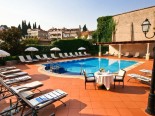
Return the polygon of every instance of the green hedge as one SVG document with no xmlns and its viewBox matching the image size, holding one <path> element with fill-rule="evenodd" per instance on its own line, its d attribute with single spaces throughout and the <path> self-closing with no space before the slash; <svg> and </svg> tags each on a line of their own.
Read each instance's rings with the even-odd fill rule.
<svg viewBox="0 0 155 116">
<path fill-rule="evenodd" d="M 87 51 L 90 51 L 91 46 L 92 46 L 90 42 L 86 40 L 80 39 L 73 39 L 71 40 L 60 40 L 53 43 L 53 46 L 59 47 L 61 50 L 61 52 L 73 52 L 78 51 L 78 48 L 81 47 L 85 47 Z"/>
</svg>

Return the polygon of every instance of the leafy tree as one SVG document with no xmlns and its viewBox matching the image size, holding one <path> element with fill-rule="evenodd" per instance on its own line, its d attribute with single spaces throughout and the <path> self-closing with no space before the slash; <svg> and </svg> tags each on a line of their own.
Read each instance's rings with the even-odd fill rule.
<svg viewBox="0 0 155 116">
<path fill-rule="evenodd" d="M 116 25 L 112 17 L 113 16 L 107 16 L 105 17 L 99 17 L 97 20 L 98 24 L 97 25 L 97 36 L 100 42 L 101 41 L 106 42 L 110 42 L 112 38 L 112 34 L 115 28 L 115 24 Z"/>
<path fill-rule="evenodd" d="M 5 50 L 9 51 L 11 54 L 11 55 L 15 55 L 20 53 L 21 49 L 22 45 L 21 47 L 20 41 L 21 37 L 21 33 L 19 29 L 15 27 L 12 27 L 6 30 L 0 31 L 0 39 L 2 39 L 4 41 L 1 47 Z"/>
<path fill-rule="evenodd" d="M 97 42 L 98 40 L 98 36 L 97 31 L 96 31 L 92 33 L 92 40 L 93 42 Z"/>
<path fill-rule="evenodd" d="M 86 23 L 83 27 L 83 32 L 84 32 L 88 30 L 86 26 Z"/>
<path fill-rule="evenodd" d="M 1 25 L 0 27 L 3 27 L 4 29 L 8 29 L 7 25 Z"/>
<path fill-rule="evenodd" d="M 26 45 L 31 45 L 29 44 L 33 45 L 31 44 L 35 45 L 38 44 L 38 39 L 36 38 L 28 38 L 22 41 L 22 43 Z"/>
</svg>

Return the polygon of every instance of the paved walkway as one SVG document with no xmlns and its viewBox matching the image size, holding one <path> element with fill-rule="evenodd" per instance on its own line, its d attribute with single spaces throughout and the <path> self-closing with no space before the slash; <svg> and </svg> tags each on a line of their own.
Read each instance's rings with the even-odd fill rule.
<svg viewBox="0 0 155 116">
<path fill-rule="evenodd" d="M 47 116 L 53 112 L 58 116 L 148 116 L 145 112 L 146 106 L 147 108 L 147 103 L 149 90 L 149 86 L 140 82 L 136 80 L 132 79 L 128 82 L 126 81 L 130 78 L 126 75 L 125 80 L 125 86 L 123 89 L 121 84 L 116 84 L 116 88 L 114 89 L 112 83 L 109 92 L 105 89 L 99 89 L 95 90 L 94 85 L 90 83 L 91 84 L 87 84 L 87 88 L 85 91 L 84 83 L 84 79 L 78 78 L 65 78 L 53 76 L 42 74 L 38 71 L 38 67 L 39 66 L 31 64 L 29 65 L 25 64 L 27 65 L 17 65 L 17 67 L 29 73 L 29 74 L 32 78 L 32 80 L 28 82 L 37 80 L 42 82 L 45 85 L 41 87 L 40 88 L 44 94 L 45 93 L 54 89 L 61 89 L 67 92 L 68 96 L 62 99 L 67 105 L 66 107 L 61 104 L 62 103 L 58 101 L 46 107 L 39 111 L 39 116 Z M 152 64 L 153 64 L 152 60 L 148 61 L 141 59 L 126 58 L 124 59 L 132 60 L 143 61 L 144 63 L 131 70 L 127 71 L 127 75 L 129 73 L 134 73 L 141 74 L 140 69 L 152 69 Z M 0 111 L 4 108 L 9 105 L 9 98 L 0 102 Z M 14 96 L 12 99 L 15 100 Z M 111 57 L 114 58 L 116 57 Z M 17 116 L 19 115 L 18 113 Z"/>
</svg>

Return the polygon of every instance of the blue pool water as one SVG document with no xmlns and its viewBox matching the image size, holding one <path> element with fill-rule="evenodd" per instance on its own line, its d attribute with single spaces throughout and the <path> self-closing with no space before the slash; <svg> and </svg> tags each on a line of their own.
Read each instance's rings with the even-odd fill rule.
<svg viewBox="0 0 155 116">
<path fill-rule="evenodd" d="M 67 72 L 67 73 L 76 74 L 80 74 L 81 70 L 86 70 L 86 72 L 91 73 L 93 73 L 97 71 L 101 68 L 103 68 L 107 71 L 112 72 L 117 72 L 121 69 L 127 68 L 128 67 L 137 63 L 136 61 L 120 60 L 113 59 L 97 58 L 89 58 L 85 59 L 75 60 L 60 62 L 57 62 L 57 63 L 59 66 L 64 68 Z"/>
</svg>

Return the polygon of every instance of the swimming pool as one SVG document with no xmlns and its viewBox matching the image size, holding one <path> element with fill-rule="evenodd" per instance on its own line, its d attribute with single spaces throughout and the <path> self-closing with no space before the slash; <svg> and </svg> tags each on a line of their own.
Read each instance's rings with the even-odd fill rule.
<svg viewBox="0 0 155 116">
<path fill-rule="evenodd" d="M 136 61 L 124 60 L 109 59 L 105 58 L 86 58 L 88 59 L 73 60 L 61 62 L 59 62 L 51 64 L 51 65 L 56 64 L 60 65 L 59 66 L 64 68 L 67 72 L 68 73 L 73 74 L 77 75 L 75 74 L 80 74 L 81 72 L 81 70 L 86 70 L 86 72 L 91 73 L 93 73 L 97 71 L 101 68 L 104 68 L 105 70 L 114 73 L 112 72 L 117 72 L 121 69 L 123 69 L 133 65 L 137 63 Z M 46 65 L 48 64 L 43 64 Z"/>
</svg>

